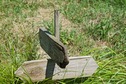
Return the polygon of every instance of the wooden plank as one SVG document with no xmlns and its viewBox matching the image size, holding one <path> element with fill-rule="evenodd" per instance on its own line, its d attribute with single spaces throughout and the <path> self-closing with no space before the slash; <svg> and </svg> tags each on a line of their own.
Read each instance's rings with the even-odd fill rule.
<svg viewBox="0 0 126 84">
<path fill-rule="evenodd" d="M 52 60 L 50 58 L 47 62 L 47 60 L 39 60 L 27 61 L 23 63 L 21 67 L 20 66 L 16 72 L 15 71 L 16 76 L 21 78 L 22 80 L 24 79 L 29 80 L 30 78 L 33 82 L 40 81 L 41 81 L 46 78 L 52 77 L 53 80 L 61 79 L 72 78 L 82 77 L 86 77 L 90 76 L 94 73 L 98 66 L 95 61 L 91 56 L 80 56 L 78 57 L 70 57 L 70 62 L 68 66 L 64 69 L 62 69 L 58 66 L 54 64 L 56 63 Z"/>
<path fill-rule="evenodd" d="M 66 66 L 69 62 L 66 48 L 63 44 L 62 42 L 61 42 L 55 37 L 49 34 L 49 33 L 45 28 L 41 28 L 39 31 L 39 35 L 40 43 L 41 46 L 45 51 L 51 58 L 53 60 L 62 68 L 65 68 Z"/>
<path fill-rule="evenodd" d="M 59 40 L 60 40 L 59 29 L 59 10 L 54 10 L 54 31 L 55 37 Z"/>
</svg>

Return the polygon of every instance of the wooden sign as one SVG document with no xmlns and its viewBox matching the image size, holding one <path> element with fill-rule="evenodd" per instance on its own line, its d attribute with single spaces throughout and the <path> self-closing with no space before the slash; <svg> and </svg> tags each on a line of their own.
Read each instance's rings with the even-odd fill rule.
<svg viewBox="0 0 126 84">
<path fill-rule="evenodd" d="M 50 34 L 45 28 L 41 28 L 39 31 L 39 35 L 40 43 L 41 46 L 45 51 L 51 58 L 53 60 L 62 68 L 65 68 L 68 63 L 69 63 L 68 58 L 66 47 L 64 46 L 62 42 L 61 42 L 55 37 Z"/>
<path fill-rule="evenodd" d="M 54 15 L 55 29 L 55 35 L 56 37 L 53 36 L 44 28 L 39 29 L 39 38 L 41 47 L 45 50 L 45 52 L 52 58 L 50 59 L 36 60 L 28 61 L 24 62 L 17 70 L 16 72 L 15 70 L 15 75 L 23 80 L 31 80 L 33 82 L 41 81 L 47 78 L 50 78 L 54 80 L 64 79 L 69 78 L 86 77 L 91 76 L 95 71 L 98 67 L 98 66 L 95 61 L 91 56 L 86 56 L 70 57 L 68 61 L 68 58 L 67 51 L 65 46 L 64 46 L 62 42 L 60 42 L 59 35 L 59 23 L 58 18 L 59 16 L 58 11 L 55 11 Z"/>
<path fill-rule="evenodd" d="M 55 61 L 54 61 L 50 59 L 47 62 L 46 58 L 45 60 L 37 60 L 27 61 L 22 64 L 15 73 L 17 77 L 19 77 L 23 80 L 31 80 L 33 82 L 41 81 L 45 79 L 46 78 L 52 78 L 54 80 L 60 79 L 73 78 L 82 77 L 86 77 L 90 76 L 94 73 L 98 66 L 95 61 L 91 56 L 80 56 L 76 57 L 69 57 L 70 61 L 69 65 L 67 65 L 65 69 L 61 69 L 59 66 L 55 65 Z"/>
</svg>

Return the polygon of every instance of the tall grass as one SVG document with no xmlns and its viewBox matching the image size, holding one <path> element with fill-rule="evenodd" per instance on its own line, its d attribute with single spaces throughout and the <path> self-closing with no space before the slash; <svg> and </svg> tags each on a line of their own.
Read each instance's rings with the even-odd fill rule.
<svg viewBox="0 0 126 84">
<path fill-rule="evenodd" d="M 85 79 L 81 78 L 82 79 L 76 79 L 53 81 L 45 80 L 41 82 L 37 82 L 36 84 L 55 83 L 60 84 L 65 83 L 70 84 L 74 83 L 93 84 L 125 84 L 126 82 L 126 41 L 126 1 L 124 0 L 88 0 L 64 0 L 66 1 L 57 0 L 53 2 L 52 0 L 47 1 L 45 0 L 41 1 L 37 0 L 36 2 L 31 0 L 31 3 L 27 0 L 1 0 L 0 3 L 0 83 L 5 84 L 14 84 L 27 83 L 25 82 L 20 80 L 19 78 L 15 77 L 14 72 L 24 61 L 29 60 L 38 59 L 39 57 L 37 54 L 38 47 L 39 43 L 38 34 L 37 30 L 35 29 L 37 24 L 31 21 L 25 19 L 35 17 L 35 12 L 39 8 L 52 8 L 56 5 L 59 5 L 60 10 L 63 15 L 73 23 L 77 25 L 71 31 L 63 30 L 61 25 L 61 32 L 60 37 L 62 42 L 68 46 L 69 54 L 69 55 L 73 56 L 78 55 L 92 55 L 93 57 L 97 62 L 99 66 L 99 67 L 95 74 L 91 77 Z M 53 21 L 45 21 L 40 24 L 43 24 L 53 35 Z M 18 30 L 14 29 L 18 24 Z M 30 82 L 28 81 L 28 83 L 32 83 Z"/>
</svg>

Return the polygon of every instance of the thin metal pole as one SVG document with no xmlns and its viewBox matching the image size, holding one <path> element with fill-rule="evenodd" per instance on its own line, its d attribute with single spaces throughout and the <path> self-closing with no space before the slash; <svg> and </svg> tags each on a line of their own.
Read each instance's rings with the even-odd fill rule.
<svg viewBox="0 0 126 84">
<path fill-rule="evenodd" d="M 57 39 L 60 40 L 59 27 L 59 10 L 54 10 L 54 34 Z"/>
</svg>

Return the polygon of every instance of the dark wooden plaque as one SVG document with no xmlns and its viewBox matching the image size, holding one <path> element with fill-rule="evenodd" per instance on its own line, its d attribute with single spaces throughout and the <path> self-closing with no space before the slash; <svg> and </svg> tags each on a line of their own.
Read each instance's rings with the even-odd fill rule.
<svg viewBox="0 0 126 84">
<path fill-rule="evenodd" d="M 41 28 L 40 30 L 39 28 L 39 34 L 40 44 L 41 46 L 45 51 L 51 58 L 53 60 L 62 68 L 65 68 L 68 63 L 69 63 L 68 58 L 66 47 L 64 46 L 62 42 L 61 42 L 55 37 L 50 34 L 45 28 Z"/>
</svg>

